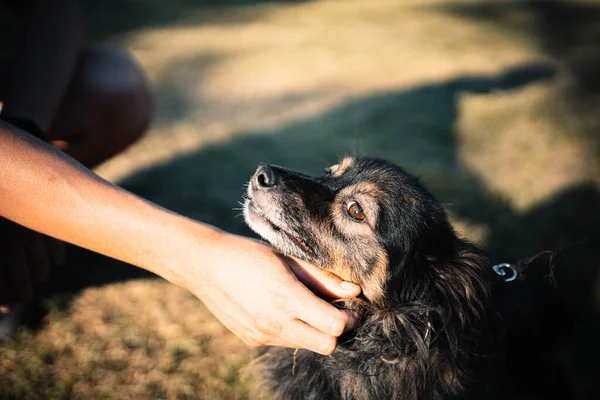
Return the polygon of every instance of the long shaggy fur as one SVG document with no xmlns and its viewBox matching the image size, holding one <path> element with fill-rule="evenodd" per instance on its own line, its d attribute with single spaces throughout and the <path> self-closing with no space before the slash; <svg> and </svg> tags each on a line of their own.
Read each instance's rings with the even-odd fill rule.
<svg viewBox="0 0 600 400">
<path fill-rule="evenodd" d="M 261 362 L 265 378 L 265 390 L 272 399 L 319 399 L 368 400 L 391 399 L 405 400 L 426 399 L 487 399 L 502 398 L 502 388 L 497 379 L 499 361 L 495 355 L 499 338 L 486 336 L 485 332 L 490 323 L 487 316 L 489 287 L 483 266 L 487 266 L 487 260 L 479 250 L 465 243 L 460 243 L 462 248 L 454 262 L 439 266 L 426 267 L 410 282 L 419 282 L 421 287 L 396 294 L 405 300 L 400 304 L 382 309 L 360 300 L 344 300 L 340 307 L 358 311 L 362 317 L 359 327 L 341 338 L 340 343 L 333 354 L 327 357 L 304 350 L 297 351 L 281 348 L 270 348 Z"/>
</svg>

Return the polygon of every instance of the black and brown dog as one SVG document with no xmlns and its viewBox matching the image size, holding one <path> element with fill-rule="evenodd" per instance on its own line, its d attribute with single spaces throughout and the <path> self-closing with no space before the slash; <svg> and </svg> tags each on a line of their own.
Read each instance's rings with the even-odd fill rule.
<svg viewBox="0 0 600 400">
<path fill-rule="evenodd" d="M 414 178 L 392 163 L 372 158 L 346 158 L 319 177 L 310 177 L 278 166 L 260 165 L 250 182 L 244 209 L 245 220 L 251 228 L 283 253 L 301 258 L 333 272 L 344 279 L 357 283 L 363 288 L 363 297 L 336 303 L 341 307 L 357 310 L 362 317 L 359 326 L 341 337 L 337 348 L 331 356 L 323 356 L 307 351 L 271 347 L 261 361 L 268 395 L 275 399 L 350 400 L 411 399 L 490 399 L 511 398 L 512 381 L 505 357 L 505 322 L 501 321 L 491 300 L 493 275 L 491 266 L 483 251 L 456 235 L 441 204 Z"/>
</svg>

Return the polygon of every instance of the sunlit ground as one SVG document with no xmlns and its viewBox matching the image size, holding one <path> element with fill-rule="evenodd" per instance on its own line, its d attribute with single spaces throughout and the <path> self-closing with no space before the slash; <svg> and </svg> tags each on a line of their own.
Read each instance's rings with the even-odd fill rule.
<svg viewBox="0 0 600 400">
<path fill-rule="evenodd" d="M 133 148 L 98 169 L 98 174 L 166 207 L 233 232 L 249 234 L 235 209 L 244 184 L 259 162 L 271 162 L 316 174 L 345 154 L 381 156 L 393 160 L 420 178 L 448 208 L 459 231 L 488 248 L 494 261 L 511 261 L 548 248 L 552 249 L 599 230 L 600 215 L 598 209 L 600 103 L 587 78 L 598 68 L 600 20 L 600 2 L 558 2 L 559 12 L 516 2 L 356 0 L 268 2 L 220 2 L 177 1 L 113 2 L 88 6 L 92 37 L 128 48 L 144 67 L 157 92 L 157 113 L 149 135 Z M 245 369 L 253 353 L 219 324 L 193 296 L 158 279 L 126 279 L 125 266 L 73 250 L 70 264 L 57 272 L 60 290 L 70 290 L 74 295 L 53 295 L 47 302 L 50 311 L 39 330 L 23 330 L 17 339 L 0 346 L 0 398 L 159 398 L 256 399 L 255 377 Z M 554 23 L 559 14 L 565 26 Z M 569 15 L 582 21 L 570 24 Z"/>
</svg>

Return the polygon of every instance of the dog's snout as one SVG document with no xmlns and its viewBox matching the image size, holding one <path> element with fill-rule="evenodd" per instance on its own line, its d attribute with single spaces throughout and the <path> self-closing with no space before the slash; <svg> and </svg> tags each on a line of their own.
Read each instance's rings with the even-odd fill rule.
<svg viewBox="0 0 600 400">
<path fill-rule="evenodd" d="M 274 187 L 278 185 L 279 178 L 275 170 L 271 167 L 267 165 L 260 165 L 257 170 L 254 176 L 254 184 L 257 189 L 269 189 Z"/>
</svg>

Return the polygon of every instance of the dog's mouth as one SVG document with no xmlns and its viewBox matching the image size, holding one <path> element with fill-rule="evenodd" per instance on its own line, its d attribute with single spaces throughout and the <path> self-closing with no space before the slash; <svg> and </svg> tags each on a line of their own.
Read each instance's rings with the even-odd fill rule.
<svg viewBox="0 0 600 400">
<path fill-rule="evenodd" d="M 244 213 L 246 221 L 252 229 L 279 250 L 285 253 L 293 253 L 290 255 L 294 255 L 309 261 L 313 261 L 316 254 L 312 246 L 298 233 L 289 227 L 274 221 L 252 198 L 248 198 L 245 203 L 244 208 Z M 285 244 L 292 244 L 299 252 L 288 251 L 290 247 Z"/>
</svg>

